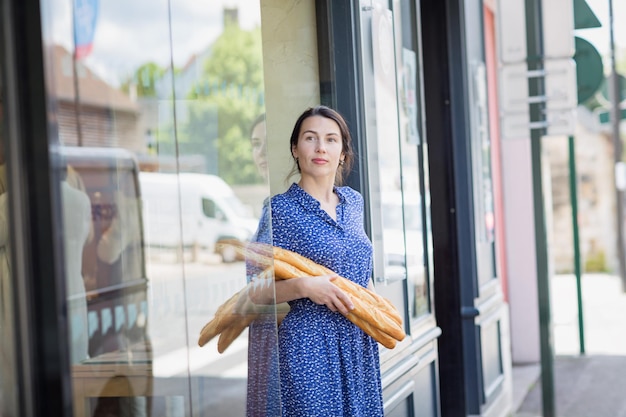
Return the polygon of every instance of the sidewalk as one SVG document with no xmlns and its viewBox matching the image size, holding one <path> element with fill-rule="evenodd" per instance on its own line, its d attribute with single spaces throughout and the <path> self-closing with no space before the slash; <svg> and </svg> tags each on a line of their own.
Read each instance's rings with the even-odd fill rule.
<svg viewBox="0 0 626 417">
<path fill-rule="evenodd" d="M 579 355 L 578 326 L 578 317 L 575 279 L 573 275 L 560 275 L 552 278 L 551 289 L 551 307 L 554 330 L 554 348 L 555 354 L 554 371 L 555 408 L 557 417 L 626 417 L 626 319 L 626 294 L 622 290 L 620 279 L 615 276 L 599 274 L 585 274 L 582 280 L 585 345 L 586 355 Z M 514 367 L 514 404 L 517 411 L 514 417 L 536 417 L 542 415 L 542 400 L 540 366 Z"/>
</svg>

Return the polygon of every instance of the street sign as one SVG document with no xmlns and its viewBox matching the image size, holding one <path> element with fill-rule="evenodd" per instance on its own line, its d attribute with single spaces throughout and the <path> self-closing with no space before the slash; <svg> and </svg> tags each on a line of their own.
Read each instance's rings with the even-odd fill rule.
<svg viewBox="0 0 626 417">
<path fill-rule="evenodd" d="M 571 110 L 577 108 L 577 67 L 575 61 L 571 59 L 553 59 L 544 61 L 544 68 L 546 73 L 544 79 L 545 83 L 546 105 L 546 110 Z"/>
<path fill-rule="evenodd" d="M 547 59 L 558 58 L 571 58 L 575 52 L 575 46 L 573 38 L 575 25 L 575 19 L 581 15 L 584 8 L 580 6 L 575 17 L 574 4 L 572 0 L 550 0 L 542 2 L 542 10 L 544 54 Z M 505 64 L 525 62 L 527 53 L 526 32 L 526 9 L 524 1 L 498 0 L 497 5 L 498 12 L 496 16 L 497 20 L 498 42 L 500 61 Z"/>
<path fill-rule="evenodd" d="M 605 110 L 603 110 L 597 112 L 598 117 L 598 121 L 602 124 L 608 124 L 610 121 L 610 112 Z M 622 120 L 626 119 L 626 109 L 621 109 L 620 112 L 620 120 Z"/>
<path fill-rule="evenodd" d="M 498 91 L 500 96 L 499 100 L 500 104 L 501 112 L 506 113 L 519 113 L 528 112 L 528 80 L 526 75 L 528 71 L 526 62 L 505 65 L 500 67 L 499 74 L 500 79 L 499 82 L 500 85 Z"/>
<path fill-rule="evenodd" d="M 503 138 L 510 139 L 518 138 L 516 139 L 528 138 L 529 134 L 530 118 L 528 110 L 526 113 L 506 114 L 501 116 L 501 133 Z"/>
<path fill-rule="evenodd" d="M 545 94 L 546 109 L 550 110 L 563 109 L 574 109 L 577 105 L 576 82 L 576 63 L 571 59 L 545 60 L 544 66 Z M 528 71 L 525 63 L 509 64 L 500 68 L 500 86 L 499 90 L 501 111 L 505 113 L 518 113 L 528 111 L 529 100 L 528 91 Z"/>
<path fill-rule="evenodd" d="M 503 137 L 507 138 L 527 136 L 530 128 L 529 103 L 534 100 L 545 101 L 546 127 L 548 135 L 566 135 L 573 134 L 575 127 L 575 109 L 577 104 L 576 63 L 571 59 L 553 59 L 544 61 L 544 71 L 541 75 L 545 81 L 545 95 L 540 97 L 528 97 L 528 81 L 529 73 L 525 63 L 503 65 L 499 70 L 500 82 L 499 92 L 500 96 L 501 122 Z"/>
<path fill-rule="evenodd" d="M 588 41 L 579 37 L 575 37 L 576 51 L 574 58 L 576 62 L 576 71 L 578 91 L 578 104 L 583 103 L 593 96 L 599 89 L 604 79 L 602 58 L 596 48 Z"/>
<path fill-rule="evenodd" d="M 501 63 L 512 63 L 525 62 L 527 53 L 526 32 L 526 18 L 525 3 L 522 1 L 498 0 L 497 5 L 498 14 L 496 14 L 497 24 L 499 55 Z"/>
<path fill-rule="evenodd" d="M 546 129 L 546 136 L 567 136 L 575 134 L 576 122 L 576 113 L 574 109 L 564 109 L 560 110 L 546 111 L 546 120 L 548 125 Z"/>
<path fill-rule="evenodd" d="M 576 118 L 575 110 L 581 99 L 581 87 L 580 80 L 583 80 L 582 94 L 587 94 L 595 88 L 597 61 L 594 54 L 598 52 L 583 40 L 574 37 L 575 25 L 582 26 L 581 19 L 585 18 L 587 24 L 594 24 L 589 18 L 584 0 L 575 0 L 551 0 L 541 2 L 542 11 L 544 64 L 542 70 L 529 72 L 527 63 L 526 24 L 526 4 L 522 1 L 498 0 L 498 12 L 497 28 L 500 41 L 499 45 L 500 65 L 498 72 L 500 113 L 503 138 L 527 137 L 531 129 L 545 128 L 548 135 L 571 135 L 575 132 Z M 545 103 L 545 122 L 537 123 L 530 123 L 529 108 L 530 103 Z M 533 77 L 540 77 L 544 79 L 544 94 L 536 97 L 529 97 L 528 80 Z M 571 59 L 576 55 L 577 59 Z"/>
<path fill-rule="evenodd" d="M 585 0 L 574 0 L 574 13 L 575 29 L 597 28 L 601 27 L 601 23 L 595 15 Z"/>
<path fill-rule="evenodd" d="M 543 50 L 545 59 L 571 58 L 575 54 L 574 35 L 574 8 L 572 0 L 545 0 L 541 2 L 542 7 L 543 37 Z"/>
</svg>

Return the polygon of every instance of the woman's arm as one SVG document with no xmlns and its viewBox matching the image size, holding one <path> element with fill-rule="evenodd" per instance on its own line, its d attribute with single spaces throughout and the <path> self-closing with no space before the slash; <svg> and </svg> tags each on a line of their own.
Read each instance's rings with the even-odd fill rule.
<svg viewBox="0 0 626 417">
<path fill-rule="evenodd" d="M 248 295 L 254 304 L 278 304 L 291 301 L 302 298 L 308 298 L 318 305 L 325 305 L 332 311 L 338 311 L 346 316 L 354 307 L 348 295 L 343 291 L 331 282 L 338 277 L 327 275 L 326 276 L 304 277 L 294 278 L 276 281 L 273 287 L 269 285 L 270 281 L 265 285 L 252 283 Z"/>
</svg>

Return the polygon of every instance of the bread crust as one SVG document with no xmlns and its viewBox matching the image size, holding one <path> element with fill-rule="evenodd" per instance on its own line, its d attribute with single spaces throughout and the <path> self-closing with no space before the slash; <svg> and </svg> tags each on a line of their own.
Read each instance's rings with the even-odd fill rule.
<svg viewBox="0 0 626 417">
<path fill-rule="evenodd" d="M 234 321 L 231 326 L 223 330 L 219 337 L 218 342 L 217 348 L 219 353 L 223 353 L 242 332 L 259 316 L 255 314 L 251 314 L 249 315 L 239 315 Z"/>
<path fill-rule="evenodd" d="M 264 274 L 270 274 L 269 266 L 273 266 L 274 279 L 280 279 L 303 278 L 313 276 L 331 275 L 338 277 L 331 282 L 346 293 L 350 298 L 355 308 L 344 317 L 360 328 L 367 334 L 387 348 L 392 349 L 397 345 L 397 341 L 402 341 L 406 336 L 402 326 L 402 319 L 398 311 L 389 300 L 356 283 L 338 275 L 331 270 L 297 253 L 283 248 L 262 244 L 255 243 L 247 246 L 233 246 L 250 262 L 265 269 Z M 213 319 L 206 324 L 201 331 L 198 341 L 199 346 L 203 346 L 219 334 L 218 345 L 218 352 L 223 353 L 230 345 L 259 315 L 254 313 L 240 314 L 236 310 L 237 302 L 240 297 L 247 297 L 243 290 L 236 293 L 218 308 Z M 282 320 L 284 313 L 277 315 L 278 326 Z"/>
<path fill-rule="evenodd" d="M 236 318 L 233 310 L 240 293 L 241 292 L 237 292 L 218 308 L 213 319 L 206 324 L 201 330 L 198 342 L 199 346 L 202 347 L 212 339 L 233 323 Z"/>
<path fill-rule="evenodd" d="M 402 325 L 402 319 L 397 310 L 388 300 L 372 291 L 342 277 L 340 278 L 342 288 L 351 293 L 358 296 L 369 303 L 388 313 L 389 317 L 399 325 Z M 336 275 L 332 270 L 316 263 L 309 259 L 295 252 L 279 247 L 273 247 L 274 260 L 280 260 L 286 262 L 303 271 L 308 273 L 313 276 L 320 275 Z"/>
<path fill-rule="evenodd" d="M 332 282 L 351 297 L 354 307 L 351 313 L 399 341 L 403 340 L 406 335 L 401 325 L 401 319 L 396 309 L 387 300 L 371 291 L 345 278 L 339 276 Z M 302 277 L 307 276 L 336 275 L 333 271 L 301 255 L 283 248 L 273 247 L 275 274 L 277 278 L 284 279 L 297 276 Z M 288 271 L 288 275 L 283 276 L 283 271 Z M 289 269 L 286 265 L 290 265 Z"/>
</svg>

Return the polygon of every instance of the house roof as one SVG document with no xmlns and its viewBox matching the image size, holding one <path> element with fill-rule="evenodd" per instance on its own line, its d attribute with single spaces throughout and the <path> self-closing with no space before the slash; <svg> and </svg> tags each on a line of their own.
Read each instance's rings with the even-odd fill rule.
<svg viewBox="0 0 626 417">
<path fill-rule="evenodd" d="M 81 61 L 78 61 L 76 69 L 79 81 L 78 91 L 81 104 L 101 108 L 105 108 L 117 111 L 131 112 L 135 113 L 139 111 L 138 105 L 125 93 L 102 80 Z M 73 56 L 67 49 L 60 45 L 55 45 L 50 48 L 50 53 L 46 58 L 51 59 L 52 77 L 54 85 L 50 89 L 52 93 L 58 100 L 74 102 L 75 98 L 75 92 L 73 64 Z"/>
</svg>

